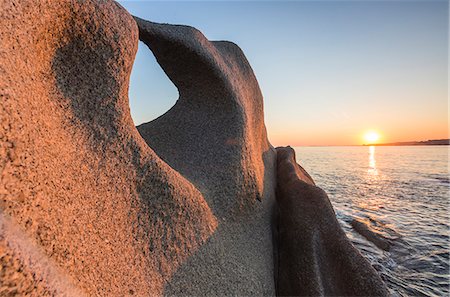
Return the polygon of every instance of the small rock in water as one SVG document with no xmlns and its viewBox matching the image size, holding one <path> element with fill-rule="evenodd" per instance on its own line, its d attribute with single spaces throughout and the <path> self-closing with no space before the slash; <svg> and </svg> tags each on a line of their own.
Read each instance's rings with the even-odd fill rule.
<svg viewBox="0 0 450 297">
<path fill-rule="evenodd" d="M 391 246 L 389 239 L 388 239 L 382 235 L 369 229 L 367 225 L 360 221 L 356 219 L 353 219 L 350 223 L 353 229 L 361 235 L 365 237 L 366 239 L 374 244 L 379 248 L 385 251 L 389 251 Z"/>
</svg>

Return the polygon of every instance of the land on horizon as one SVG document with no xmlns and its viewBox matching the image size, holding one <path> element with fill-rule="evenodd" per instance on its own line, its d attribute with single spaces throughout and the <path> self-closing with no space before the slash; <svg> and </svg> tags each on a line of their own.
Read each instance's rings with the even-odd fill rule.
<svg viewBox="0 0 450 297">
<path fill-rule="evenodd" d="M 416 141 L 401 142 L 385 143 L 363 144 L 363 146 L 406 146 L 425 145 L 449 145 L 450 143 L 450 139 L 434 139 L 436 140 Z"/>
<path fill-rule="evenodd" d="M 280 146 L 303 147 L 342 147 L 365 146 L 418 146 L 441 145 L 450 145 L 450 139 L 432 139 L 434 140 L 416 141 L 393 142 L 387 143 L 375 143 L 369 144 L 371 143 L 363 144 L 346 144 L 342 145 L 336 144 L 310 144 L 280 145 L 275 145 L 276 147 Z"/>
</svg>

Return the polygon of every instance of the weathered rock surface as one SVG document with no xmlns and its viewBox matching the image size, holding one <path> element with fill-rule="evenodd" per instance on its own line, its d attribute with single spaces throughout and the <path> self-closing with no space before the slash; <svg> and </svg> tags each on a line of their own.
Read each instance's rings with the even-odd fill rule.
<svg viewBox="0 0 450 297">
<path fill-rule="evenodd" d="M 207 40 L 197 29 L 187 26 L 158 24 L 135 18 L 138 23 L 140 38 L 151 50 L 167 75 L 178 88 L 180 98 L 168 112 L 151 122 L 138 126 L 138 130 L 147 143 L 161 158 L 195 185 L 204 196 L 213 213 L 219 220 L 219 226 L 214 234 L 175 274 L 171 281 L 167 283 L 165 293 L 169 295 L 274 295 L 271 229 L 271 218 L 274 200 L 276 153 L 267 140 L 263 114 L 263 98 L 256 79 L 248 62 L 240 48 L 231 42 Z"/>
<path fill-rule="evenodd" d="M 31 293 L 35 295 L 71 294 L 72 287 L 88 295 L 123 296 L 134 294 L 141 296 L 162 294 L 164 285 L 172 275 L 214 232 L 217 222 L 202 194 L 190 182 L 159 158 L 143 140 L 134 126 L 130 115 L 128 99 L 128 82 L 138 43 L 138 30 L 134 19 L 114 1 L 72 0 L 57 1 L 43 0 L 2 1 L 0 5 L 0 190 L 1 224 L 0 245 L 2 269 L 0 276 L 0 295 Z M 20 230 L 22 240 L 17 240 L 15 230 Z M 65 275 L 54 275 L 58 270 Z"/>
<path fill-rule="evenodd" d="M 278 296 L 329 296 L 333 295 L 344 296 L 387 296 L 388 292 L 385 285 L 375 270 L 352 245 L 337 221 L 333 208 L 325 192 L 314 185 L 312 178 L 296 163 L 294 150 L 289 147 L 284 148 L 277 148 L 277 195 L 278 213 L 276 221 L 276 244 L 277 248 L 275 253 L 276 273 L 276 288 Z"/>
<path fill-rule="evenodd" d="M 181 173 L 200 189 L 214 213 L 221 217 L 232 216 L 253 208 L 264 196 L 272 195 L 273 187 L 271 183 L 275 178 L 273 169 L 275 162 L 275 152 L 268 142 L 263 117 L 263 98 L 256 79 L 250 66 L 241 49 L 233 43 L 225 41 L 210 41 L 199 31 L 193 27 L 178 25 L 159 24 L 135 18 L 138 24 L 141 39 L 152 51 L 160 65 L 179 91 L 179 98 L 174 106 L 167 112 L 155 120 L 137 127 L 143 138 L 156 153 L 172 167 Z"/>
<path fill-rule="evenodd" d="M 252 69 L 239 47 L 229 42 L 211 42 L 193 27 L 157 24 L 133 18 L 117 3 L 107 0 L 32 0 L 12 1 L 0 0 L 0 264 L 0 295 L 68 296 L 91 295 L 111 296 L 200 295 L 386 295 L 385 286 L 374 270 L 348 241 L 338 223 L 326 194 L 314 185 L 312 178 L 296 164 L 292 149 L 280 148 L 277 154 L 268 141 L 264 124 L 262 95 Z M 135 128 L 129 112 L 128 85 L 132 65 L 137 49 L 138 35 L 149 47 L 166 73 L 178 88 L 180 97 L 175 106 L 158 119 Z M 275 259 L 273 259 L 272 216 L 275 203 L 275 185 L 277 189 L 278 210 Z"/>
<path fill-rule="evenodd" d="M 274 294 L 270 218 L 274 197 L 275 153 L 267 141 L 262 112 L 262 97 L 250 66 L 237 46 L 224 42 L 212 44 L 193 28 L 180 27 L 182 32 L 189 31 L 190 35 L 157 35 L 155 44 L 168 50 L 165 55 L 157 55 L 164 68 L 180 72 L 179 79 L 172 77 L 180 89 L 180 103 L 174 107 L 172 123 L 163 118 L 156 124 L 142 130 L 155 137 L 154 143 L 146 136 L 147 145 L 134 126 L 129 112 L 128 81 L 138 42 L 138 29 L 132 17 L 115 2 L 86 0 L 45 1 L 1 1 L 0 6 L 0 93 L 1 231 L 0 242 L 1 260 L 8 268 L 0 274 L 0 294 L 68 295 L 81 294 L 114 296 L 171 294 Z M 187 55 L 185 65 L 169 59 L 181 53 Z M 198 51 L 199 56 L 192 65 L 190 50 Z M 158 26 L 163 31 L 171 31 L 172 26 Z"/>
</svg>

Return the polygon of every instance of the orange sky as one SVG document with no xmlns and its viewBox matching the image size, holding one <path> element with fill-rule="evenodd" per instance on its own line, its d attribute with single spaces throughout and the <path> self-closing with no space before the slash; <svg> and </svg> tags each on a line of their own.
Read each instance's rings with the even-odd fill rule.
<svg viewBox="0 0 450 297">
<path fill-rule="evenodd" d="M 133 14 L 156 22 L 192 25 L 200 30 L 211 40 L 231 40 L 240 46 L 251 64 L 264 96 L 264 113 L 269 139 L 273 145 L 360 145 L 364 143 L 363 134 L 369 130 L 377 130 L 381 136 L 379 143 L 426 140 L 448 138 L 448 43 L 449 1 L 247 1 L 153 2 L 124 1 L 123 5 Z M 161 69 L 147 47 L 140 44 L 132 72 L 130 90 L 130 108 L 136 125 L 155 119 L 173 106 L 178 97 L 177 90 Z"/>
<path fill-rule="evenodd" d="M 442 122 L 437 121 L 435 122 L 426 122 L 414 127 L 395 125 L 368 125 L 361 128 L 358 127 L 343 129 L 337 125 L 333 130 L 333 126 L 325 132 L 321 129 L 315 129 L 312 127 L 300 127 L 293 129 L 284 129 L 277 131 L 268 131 L 271 143 L 275 146 L 301 146 L 316 145 L 320 146 L 337 145 L 361 145 L 367 142 L 363 135 L 369 131 L 376 131 L 381 138 L 375 143 L 407 142 L 405 141 L 421 141 L 433 139 L 442 139 L 449 138 L 449 130 L 446 121 Z M 297 131 L 294 136 L 290 131 Z"/>
</svg>

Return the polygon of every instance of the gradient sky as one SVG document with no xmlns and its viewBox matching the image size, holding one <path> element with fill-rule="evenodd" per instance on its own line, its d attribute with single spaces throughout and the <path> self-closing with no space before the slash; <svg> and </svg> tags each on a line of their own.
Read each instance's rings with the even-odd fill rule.
<svg viewBox="0 0 450 297">
<path fill-rule="evenodd" d="M 364 142 L 362 135 L 369 130 L 377 130 L 381 135 L 380 142 L 389 142 L 448 138 L 448 47 L 449 1 L 432 1 L 257 1 L 237 2 L 201 1 L 191 2 L 119 1 L 131 14 L 156 22 L 190 25 L 200 29 L 209 40 L 229 40 L 236 43 L 243 49 L 257 77 L 264 96 L 266 126 L 272 145 L 345 145 L 360 144 Z M 130 106 L 135 125 L 152 120 L 166 112 L 177 100 L 178 92 L 157 63 L 153 55 L 143 43 L 139 43 L 139 48 L 133 68 L 130 89 Z"/>
</svg>

